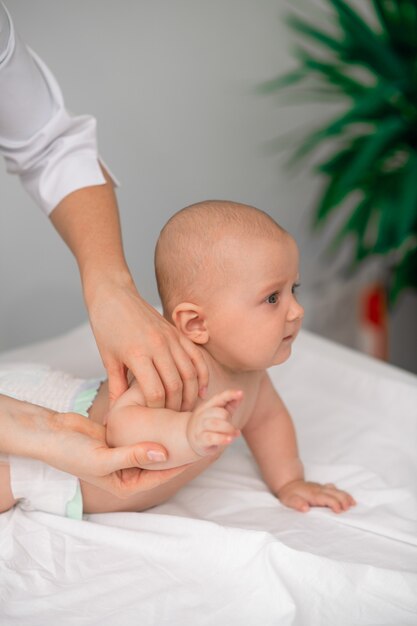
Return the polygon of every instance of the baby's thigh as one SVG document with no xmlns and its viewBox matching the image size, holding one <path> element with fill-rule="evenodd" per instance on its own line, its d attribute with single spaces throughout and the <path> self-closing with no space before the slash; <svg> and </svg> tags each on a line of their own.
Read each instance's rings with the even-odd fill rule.
<svg viewBox="0 0 417 626">
<path fill-rule="evenodd" d="M 98 513 L 122 511 L 134 511 L 138 512 L 143 511 L 163 503 L 173 496 L 185 485 L 197 476 L 216 460 L 217 457 L 207 457 L 194 463 L 181 474 L 167 482 L 154 488 L 134 495 L 127 498 L 119 498 L 87 483 L 81 482 L 81 486 L 83 497 L 83 507 L 84 513 Z"/>
<path fill-rule="evenodd" d="M 17 501 L 13 496 L 11 489 L 10 474 L 10 469 L 8 464 L 0 461 L 0 513 L 7 511 L 15 505 Z"/>
</svg>

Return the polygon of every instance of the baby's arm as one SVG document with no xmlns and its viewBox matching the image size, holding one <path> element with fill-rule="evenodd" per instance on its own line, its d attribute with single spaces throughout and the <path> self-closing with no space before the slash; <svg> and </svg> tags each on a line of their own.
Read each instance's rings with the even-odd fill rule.
<svg viewBox="0 0 417 626">
<path fill-rule="evenodd" d="M 303 512 L 308 511 L 311 506 L 327 506 L 335 512 L 346 510 L 355 503 L 351 496 L 328 483 L 324 485 L 305 481 L 303 465 L 299 457 L 294 426 L 288 411 L 279 395 L 275 390 L 267 374 L 265 373 L 260 389 L 256 405 L 252 415 L 248 421 L 242 432 L 257 461 L 263 476 L 270 489 L 280 500 L 285 505 Z"/>
<path fill-rule="evenodd" d="M 169 409 L 151 408 L 144 406 L 144 400 L 139 386 L 133 381 L 130 388 L 115 402 L 107 417 L 107 443 L 111 446 L 129 445 L 138 441 L 156 441 L 168 450 L 168 460 L 154 465 L 155 469 L 165 469 L 191 463 L 211 454 L 216 454 L 223 447 L 231 443 L 240 432 L 231 424 L 231 417 L 243 394 L 236 390 L 227 390 L 213 397 L 208 401 L 201 404 L 192 411 L 177 412 Z"/>
</svg>

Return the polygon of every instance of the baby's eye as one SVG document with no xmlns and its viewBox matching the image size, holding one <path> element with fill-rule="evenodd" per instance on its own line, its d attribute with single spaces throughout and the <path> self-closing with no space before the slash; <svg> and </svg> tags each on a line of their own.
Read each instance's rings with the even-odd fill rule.
<svg viewBox="0 0 417 626">
<path fill-rule="evenodd" d="M 300 287 L 300 283 L 295 283 L 292 287 L 292 294 L 295 294 L 299 287 Z"/>
<path fill-rule="evenodd" d="M 275 304 L 278 302 L 279 294 L 280 293 L 276 292 L 272 294 L 266 299 L 267 304 L 268 303 L 271 304 Z"/>
</svg>

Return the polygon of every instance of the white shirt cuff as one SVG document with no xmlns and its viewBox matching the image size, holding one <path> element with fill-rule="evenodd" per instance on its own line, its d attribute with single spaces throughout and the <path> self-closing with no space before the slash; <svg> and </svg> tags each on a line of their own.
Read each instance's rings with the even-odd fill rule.
<svg viewBox="0 0 417 626">
<path fill-rule="evenodd" d="M 7 52 L 0 64 L 0 91 L 4 96 L 0 104 L 0 152 L 5 158 L 7 171 L 18 175 L 27 191 L 48 216 L 65 196 L 78 189 L 106 183 L 99 162 L 96 134 L 96 121 L 91 115 L 71 116 L 66 109 L 60 88 L 52 73 L 39 57 L 23 44 L 15 35 L 12 21 L 9 20 L 10 31 Z M 108 172 L 116 186 L 118 181 Z"/>
</svg>

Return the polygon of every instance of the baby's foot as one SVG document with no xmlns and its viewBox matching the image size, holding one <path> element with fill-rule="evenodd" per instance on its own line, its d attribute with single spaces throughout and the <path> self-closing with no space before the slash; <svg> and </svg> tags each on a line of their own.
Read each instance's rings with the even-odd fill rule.
<svg viewBox="0 0 417 626">
<path fill-rule="evenodd" d="M 231 422 L 232 415 L 241 401 L 243 394 L 241 390 L 228 390 L 216 395 L 193 411 L 190 417 L 187 428 L 187 435 L 189 443 L 193 450 L 200 456 L 204 456 L 216 453 L 220 447 L 228 445 L 240 434 L 239 430 L 235 428 Z"/>
</svg>

